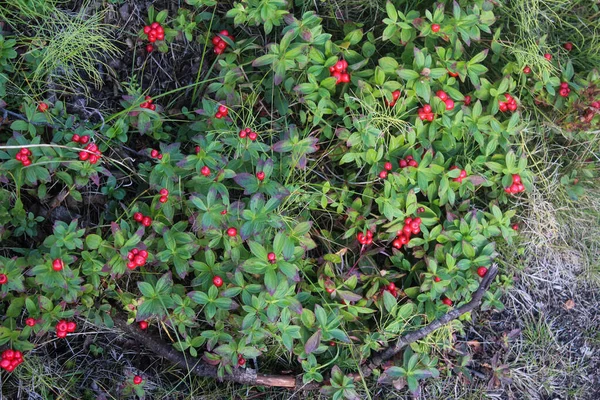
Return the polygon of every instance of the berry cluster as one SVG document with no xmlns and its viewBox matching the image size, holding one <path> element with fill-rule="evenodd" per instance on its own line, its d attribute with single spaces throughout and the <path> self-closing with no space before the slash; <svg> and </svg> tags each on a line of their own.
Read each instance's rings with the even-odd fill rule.
<svg viewBox="0 0 600 400">
<path fill-rule="evenodd" d="M 60 320 L 56 326 L 55 329 L 56 329 L 56 333 L 59 338 L 65 338 L 67 335 L 67 333 L 72 333 L 75 331 L 76 327 L 76 323 L 72 321 L 67 322 L 66 320 Z"/>
<path fill-rule="evenodd" d="M 389 162 L 385 162 L 384 166 L 384 170 L 383 170 L 379 173 L 379 177 L 382 179 L 383 179 L 387 178 L 388 172 L 389 170 L 390 172 L 393 168 L 393 167 L 392 163 L 388 161 Z"/>
<path fill-rule="evenodd" d="M 513 182 L 510 186 L 504 189 L 507 194 L 514 194 L 518 193 L 526 191 L 525 190 L 525 188 L 521 181 L 521 177 L 517 174 L 513 174 L 512 176 Z"/>
<path fill-rule="evenodd" d="M 209 167 L 207 166 L 203 166 L 200 171 L 201 174 L 206 177 L 210 176 L 211 172 Z"/>
<path fill-rule="evenodd" d="M 223 284 L 224 283 L 222 278 L 221 277 L 217 275 L 218 276 L 214 276 L 212 282 L 213 280 L 213 285 L 218 288 L 220 288 Z"/>
<path fill-rule="evenodd" d="M 338 60 L 335 65 L 329 68 L 330 74 L 331 76 L 336 78 L 336 84 L 346 83 L 350 83 L 350 76 L 347 72 L 348 62 L 345 60 Z"/>
<path fill-rule="evenodd" d="M 214 53 L 215 53 L 219 55 L 223 53 L 227 47 L 227 42 L 224 41 L 220 36 L 216 35 L 217 36 L 213 37 L 212 42 L 214 46 Z M 230 39 L 232 42 L 235 41 L 233 36 L 229 34 L 230 33 L 226 30 L 222 30 L 219 34 Z"/>
<path fill-rule="evenodd" d="M 49 107 L 47 103 L 43 102 L 40 102 L 37 107 L 38 111 L 42 112 L 46 112 L 47 111 Z"/>
<path fill-rule="evenodd" d="M 509 111 L 512 112 L 516 111 L 517 107 L 517 105 L 516 101 L 510 94 L 506 93 L 505 92 L 505 97 L 506 101 L 502 101 L 498 100 L 499 105 L 499 109 L 501 112 L 505 112 Z"/>
<path fill-rule="evenodd" d="M 390 107 L 396 106 L 395 105 L 401 94 L 400 90 L 396 90 L 392 92 L 392 95 L 393 99 L 390 103 L 386 98 L 385 101 L 386 105 Z"/>
<path fill-rule="evenodd" d="M 12 372 L 17 366 L 23 362 L 23 357 L 21 352 L 17 350 L 7 349 L 2 353 L 2 357 L 0 363 L 0 367 L 8 372 Z"/>
<path fill-rule="evenodd" d="M 392 242 L 392 246 L 397 249 L 400 249 L 409 242 L 411 235 L 420 233 L 421 218 L 417 217 L 413 219 L 414 218 L 407 217 L 404 221 L 404 225 L 402 229 L 397 232 L 397 238 Z"/>
<path fill-rule="evenodd" d="M 559 95 L 563 97 L 567 97 L 571 91 L 567 82 L 563 82 L 560 84 Z"/>
<path fill-rule="evenodd" d="M 396 285 L 392 282 L 390 282 L 386 287 L 385 285 L 384 290 L 386 290 L 390 292 L 394 297 L 397 297 L 398 293 Z"/>
<path fill-rule="evenodd" d="M 128 252 L 128 258 L 129 262 L 127 264 L 127 268 L 131 270 L 135 269 L 136 267 L 140 267 L 146 264 L 148 256 L 148 252 L 145 250 L 140 250 L 135 248 Z"/>
<path fill-rule="evenodd" d="M 84 149 L 88 151 L 83 151 L 79 152 L 79 160 L 84 161 L 89 161 L 90 164 L 96 164 L 99 160 L 102 154 L 95 143 L 89 143 Z"/>
<path fill-rule="evenodd" d="M 152 96 L 145 96 L 145 100 L 144 102 L 140 104 L 140 108 L 149 109 L 153 111 L 157 110 L 156 109 L 156 105 L 154 104 L 153 103 L 153 99 L 150 97 Z"/>
<path fill-rule="evenodd" d="M 240 354 L 238 354 L 238 366 L 243 367 L 245 365 L 246 361 L 244 357 Z"/>
<path fill-rule="evenodd" d="M 423 107 L 418 109 L 418 114 L 419 118 L 423 121 L 428 120 L 426 121 L 432 122 L 434 119 L 434 114 L 430 105 L 426 103 Z"/>
<path fill-rule="evenodd" d="M 415 160 L 414 159 L 412 155 L 408 155 L 403 159 L 399 160 L 399 166 L 400 168 L 413 167 L 418 167 L 419 163 Z"/>
<path fill-rule="evenodd" d="M 486 267 L 485 267 L 482 266 L 477 269 L 477 274 L 482 278 L 487 274 L 488 270 Z"/>
<path fill-rule="evenodd" d="M 275 264 L 276 262 L 276 257 L 275 253 L 271 252 L 267 254 L 267 258 L 268 260 L 271 264 Z"/>
<path fill-rule="evenodd" d="M 0 273 L 0 285 L 4 285 L 4 284 L 8 283 L 8 279 L 7 275 L 2 273 L 1 275 Z"/>
<path fill-rule="evenodd" d="M 252 129 L 250 128 L 245 128 L 239 131 L 239 138 L 243 139 L 247 137 L 252 141 L 254 141 L 256 140 L 258 136 L 256 132 L 252 131 Z"/>
<path fill-rule="evenodd" d="M 33 318 L 30 317 L 25 320 L 25 324 L 30 327 L 32 327 L 36 325 L 37 323 L 37 321 Z"/>
<path fill-rule="evenodd" d="M 152 158 L 156 158 L 156 159 L 160 160 L 164 157 L 163 156 L 159 151 L 155 149 L 151 149 L 150 155 Z"/>
<path fill-rule="evenodd" d="M 147 37 L 149 42 L 153 43 L 157 41 L 161 41 L 164 40 L 165 36 L 164 28 L 157 22 L 153 22 L 152 24 L 145 26 L 143 30 Z M 154 48 L 152 44 L 148 44 L 146 47 L 147 52 L 152 52 Z"/>
<path fill-rule="evenodd" d="M 450 111 L 454 109 L 455 103 L 454 105 L 454 100 L 447 95 L 444 91 L 440 90 L 436 92 L 436 96 L 442 100 L 445 104 L 446 111 Z"/>
<path fill-rule="evenodd" d="M 219 105 L 219 106 L 216 113 L 215 114 L 215 118 L 220 119 L 227 116 L 228 114 L 228 108 L 224 105 Z"/>
<path fill-rule="evenodd" d="M 467 172 L 463 169 L 461 169 L 460 172 L 459 176 L 457 178 L 453 178 L 453 181 L 460 183 L 462 183 L 462 180 L 467 177 Z M 449 169 L 452 170 L 459 169 L 459 167 L 457 166 L 453 166 Z"/>
<path fill-rule="evenodd" d="M 30 157 L 32 154 L 30 150 L 26 148 L 21 148 L 17 153 L 15 157 L 15 159 L 21 162 L 24 167 L 31 165 L 31 161 Z"/>
<path fill-rule="evenodd" d="M 81 136 L 77 134 L 74 134 L 72 137 L 72 141 L 78 143 L 83 144 L 87 144 L 89 141 L 90 137 L 89 135 L 85 135 Z"/>
<path fill-rule="evenodd" d="M 237 229 L 234 227 L 229 227 L 226 232 L 228 236 L 233 237 L 237 236 Z"/>
<path fill-rule="evenodd" d="M 142 383 L 143 382 L 143 378 L 141 376 L 137 375 L 135 375 L 133 379 L 133 384 L 138 385 Z"/>
<path fill-rule="evenodd" d="M 357 234 L 357 238 L 358 242 L 362 245 L 368 245 L 372 243 L 373 239 L 373 234 L 374 233 L 367 229 L 366 234 L 360 232 Z"/>
<path fill-rule="evenodd" d="M 54 259 L 52 263 L 52 269 L 57 272 L 62 270 L 64 267 L 64 263 L 62 259 Z"/>
<path fill-rule="evenodd" d="M 141 212 L 137 212 L 135 213 L 134 214 L 134 220 L 140 223 L 146 227 L 147 227 L 151 226 L 152 222 L 152 221 L 151 217 L 147 216 L 144 216 Z"/>
<path fill-rule="evenodd" d="M 159 201 L 161 203 L 166 203 L 168 200 L 169 191 L 165 188 L 164 188 L 159 191 L 160 196 Z"/>
</svg>

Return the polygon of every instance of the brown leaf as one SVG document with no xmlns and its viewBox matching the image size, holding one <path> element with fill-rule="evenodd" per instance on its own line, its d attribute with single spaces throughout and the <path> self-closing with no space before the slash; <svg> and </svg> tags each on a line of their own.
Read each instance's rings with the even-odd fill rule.
<svg viewBox="0 0 600 400">
<path fill-rule="evenodd" d="M 572 310 L 575 306 L 575 302 L 571 299 L 569 299 L 569 300 L 565 302 L 564 307 L 567 310 Z"/>
</svg>

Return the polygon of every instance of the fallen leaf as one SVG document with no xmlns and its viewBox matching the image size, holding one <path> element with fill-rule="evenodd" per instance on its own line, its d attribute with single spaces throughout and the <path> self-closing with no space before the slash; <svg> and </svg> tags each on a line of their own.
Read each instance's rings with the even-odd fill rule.
<svg viewBox="0 0 600 400">
<path fill-rule="evenodd" d="M 569 299 L 569 300 L 565 302 L 564 307 L 567 310 L 572 310 L 575 306 L 575 302 L 571 299 Z"/>
</svg>

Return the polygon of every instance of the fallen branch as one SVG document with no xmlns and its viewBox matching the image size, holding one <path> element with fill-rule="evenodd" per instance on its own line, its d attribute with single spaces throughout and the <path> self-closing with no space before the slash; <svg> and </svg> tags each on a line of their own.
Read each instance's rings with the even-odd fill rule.
<svg viewBox="0 0 600 400">
<path fill-rule="evenodd" d="M 381 352 L 374 355 L 367 364 L 361 368 L 361 372 L 364 377 L 371 375 L 372 371 L 380 366 L 384 362 L 390 359 L 401 351 L 405 347 L 410 344 L 425 337 L 446 324 L 473 310 L 479 306 L 485 293 L 489 288 L 495 277 L 498 271 L 498 266 L 492 265 L 482 280 L 479 287 L 472 297 L 470 302 L 445 314 L 441 317 L 428 325 L 416 331 L 412 332 L 400 337 L 394 346 L 392 346 Z"/>
<path fill-rule="evenodd" d="M 258 374 L 255 370 L 248 368 L 244 369 L 234 368 L 232 375 L 226 375 L 222 378 L 217 377 L 217 368 L 193 357 L 185 357 L 183 353 L 176 351 L 172 346 L 140 329 L 136 324 L 129 324 L 121 318 L 114 318 L 115 325 L 120 329 L 139 341 L 156 354 L 185 369 L 198 376 L 225 380 L 242 384 L 289 388 L 303 390 L 315 390 L 321 388 L 319 384 L 303 385 L 301 379 L 291 376 Z M 361 369 L 361 374 L 353 374 L 355 381 L 370 376 L 374 370 L 380 367 L 382 363 L 392 358 L 408 345 L 423 338 L 444 325 L 477 308 L 480 304 L 485 293 L 493 281 L 498 271 L 497 266 L 493 265 L 488 271 L 486 275 L 482 280 L 478 289 L 473 295 L 470 302 L 449 312 L 423 328 L 400 337 L 394 346 L 374 355 Z"/>
</svg>

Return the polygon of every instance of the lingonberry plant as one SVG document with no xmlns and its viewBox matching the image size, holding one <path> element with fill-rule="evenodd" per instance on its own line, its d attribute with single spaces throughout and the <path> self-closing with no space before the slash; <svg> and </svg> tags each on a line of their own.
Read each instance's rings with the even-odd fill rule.
<svg viewBox="0 0 600 400">
<path fill-rule="evenodd" d="M 597 126 L 600 119 L 600 79 L 593 73 L 584 78 L 566 58 L 552 77 L 509 58 L 501 74 L 488 72 L 504 53 L 491 29 L 496 19 L 490 1 L 454 2 L 448 11 L 441 1 L 434 10 L 400 12 L 388 1 L 382 27 L 366 32 L 357 24 L 344 24 L 344 34 L 326 32 L 326 24 L 313 12 L 293 15 L 290 3 L 270 0 L 268 8 L 255 1 L 235 3 L 225 19 L 215 16 L 216 36 L 207 25 L 202 37 L 217 55 L 200 103 L 178 97 L 177 111 L 169 110 L 167 94 L 129 86 L 115 115 L 96 126 L 67 113 L 64 105 L 26 102 L 11 129 L 0 130 L 0 183 L 0 236 L 11 254 L 0 258 L 0 289 L 4 318 L 0 343 L 9 347 L 0 364 L 8 372 L 23 360 L 12 348 L 29 352 L 31 331 L 40 336 L 54 330 L 57 337 L 69 340 L 79 318 L 112 327 L 115 318 L 123 318 L 147 332 L 159 327 L 172 331 L 176 350 L 211 361 L 220 376 L 257 364 L 270 345 L 282 352 L 306 382 L 323 382 L 330 365 L 336 364 L 326 393 L 351 393 L 354 384 L 339 371 L 355 372 L 372 354 L 470 300 L 498 256 L 497 243 L 511 243 L 518 232 L 513 220 L 515 195 L 527 196 L 534 182 L 523 149 L 514 145 L 527 106 L 535 101 L 563 111 L 570 125 Z M 438 375 L 436 355 L 405 353 L 405 366 L 388 370 L 389 377 L 405 379 L 415 392 L 420 378 Z M 157 14 L 151 8 L 139 39 L 148 40 L 148 52 L 177 36 L 166 11 Z M 95 215 L 38 213 L 35 203 L 52 199 L 83 211 L 99 192 L 103 209 Z M 228 32 L 244 23 L 263 26 L 267 37 L 235 38 Z M 126 384 L 142 387 L 143 378 L 129 375 Z M 499 304 L 488 292 L 483 306 Z M 544 62 L 556 63 L 549 53 Z M 503 284 L 496 279 L 492 292 Z"/>
</svg>

